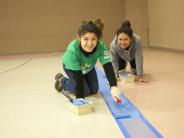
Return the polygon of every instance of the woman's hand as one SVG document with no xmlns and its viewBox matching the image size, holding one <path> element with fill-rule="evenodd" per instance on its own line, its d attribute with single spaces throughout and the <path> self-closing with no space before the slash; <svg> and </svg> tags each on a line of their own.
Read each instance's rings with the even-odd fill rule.
<svg viewBox="0 0 184 138">
<path fill-rule="evenodd" d="M 133 81 L 140 83 L 149 83 L 149 81 L 145 80 L 144 80 L 142 76 L 135 76 L 135 80 Z"/>
<path fill-rule="evenodd" d="M 112 89 L 111 90 L 112 98 L 113 98 L 115 102 L 119 103 L 123 101 L 122 100 L 120 96 L 121 93 L 118 86 L 114 86 L 110 88 Z"/>
</svg>

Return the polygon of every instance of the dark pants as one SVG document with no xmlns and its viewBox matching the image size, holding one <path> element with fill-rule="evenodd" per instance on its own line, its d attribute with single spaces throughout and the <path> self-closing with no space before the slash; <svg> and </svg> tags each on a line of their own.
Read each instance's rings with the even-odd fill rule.
<svg viewBox="0 0 184 138">
<path fill-rule="evenodd" d="M 84 75 L 83 76 L 83 82 L 80 82 L 84 84 L 84 96 L 87 96 L 92 94 L 96 94 L 98 91 L 99 87 L 96 71 L 94 67 L 91 71 Z M 74 73 L 70 70 L 64 68 L 64 70 L 66 73 L 68 77 L 69 78 L 64 77 L 61 81 L 61 83 L 63 87 L 64 90 L 71 92 L 75 94 L 76 83 L 75 82 L 74 77 Z"/>
<path fill-rule="evenodd" d="M 119 71 L 125 69 L 127 65 L 127 61 L 126 61 L 123 59 L 119 57 L 119 62 L 118 60 L 119 66 Z M 133 70 L 136 70 L 135 58 L 131 61 L 129 61 L 130 65 Z"/>
</svg>

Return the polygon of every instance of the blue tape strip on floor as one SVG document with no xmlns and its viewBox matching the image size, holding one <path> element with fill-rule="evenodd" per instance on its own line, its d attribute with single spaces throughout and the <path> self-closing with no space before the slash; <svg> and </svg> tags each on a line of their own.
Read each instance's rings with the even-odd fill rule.
<svg viewBox="0 0 184 138">
<path fill-rule="evenodd" d="M 110 93 L 110 88 L 107 80 L 104 74 L 100 70 L 96 68 L 97 74 L 98 75 L 99 87 L 100 92 L 104 98 L 105 101 L 109 108 L 119 127 L 126 138 L 163 138 L 163 136 L 149 123 L 139 111 L 123 94 L 120 96 L 123 100 L 123 102 L 121 103 L 115 103 Z"/>
</svg>

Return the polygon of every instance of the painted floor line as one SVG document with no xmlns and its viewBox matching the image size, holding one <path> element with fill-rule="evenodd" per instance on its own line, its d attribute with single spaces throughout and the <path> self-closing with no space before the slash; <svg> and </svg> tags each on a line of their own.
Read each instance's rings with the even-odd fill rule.
<svg viewBox="0 0 184 138">
<path fill-rule="evenodd" d="M 97 67 L 96 69 L 98 77 L 99 85 L 99 90 L 103 97 L 108 107 L 117 123 L 125 138 L 163 138 L 163 137 L 148 121 L 138 109 L 130 102 L 126 96 L 122 94 L 121 97 L 123 100 L 123 102 L 118 104 L 114 102 L 114 101 L 111 96 L 110 92 L 110 88 L 106 77 Z"/>
</svg>

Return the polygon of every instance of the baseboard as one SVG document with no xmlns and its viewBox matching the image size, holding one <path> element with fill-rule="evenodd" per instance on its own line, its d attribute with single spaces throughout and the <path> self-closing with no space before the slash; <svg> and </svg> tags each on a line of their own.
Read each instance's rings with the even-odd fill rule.
<svg viewBox="0 0 184 138">
<path fill-rule="evenodd" d="M 161 50 L 170 52 L 174 52 L 184 54 L 184 50 L 179 49 L 167 48 L 155 46 L 149 46 L 148 48 Z"/>
</svg>

